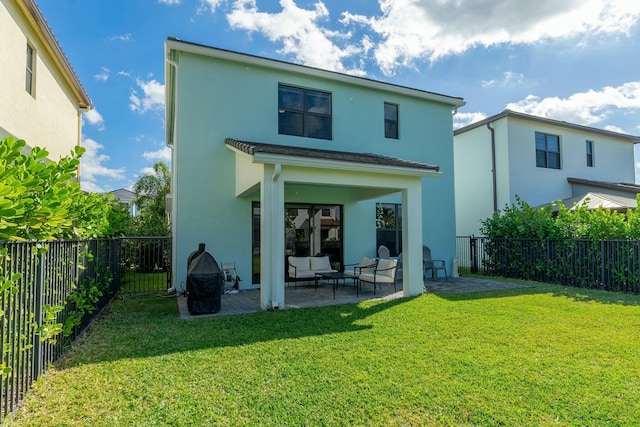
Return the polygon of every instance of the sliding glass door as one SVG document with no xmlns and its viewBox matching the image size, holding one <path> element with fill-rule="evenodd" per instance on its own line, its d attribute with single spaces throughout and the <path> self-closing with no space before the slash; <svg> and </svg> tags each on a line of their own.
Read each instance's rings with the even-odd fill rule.
<svg viewBox="0 0 640 427">
<path fill-rule="evenodd" d="M 285 204 L 285 255 L 302 256 L 311 256 L 321 254 L 329 256 L 331 262 L 339 267 L 342 265 L 343 254 L 342 205 Z M 253 264 L 252 269 L 253 283 L 259 283 L 260 279 L 260 203 L 253 203 Z"/>
</svg>

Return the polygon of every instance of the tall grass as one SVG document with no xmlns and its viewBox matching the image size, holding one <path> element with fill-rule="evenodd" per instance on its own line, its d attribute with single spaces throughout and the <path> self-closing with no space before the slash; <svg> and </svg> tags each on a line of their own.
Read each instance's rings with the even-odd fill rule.
<svg viewBox="0 0 640 427">
<path fill-rule="evenodd" d="M 225 317 L 180 320 L 173 299 L 146 296 L 116 301 L 60 365 L 39 381 L 12 423 L 16 426 L 66 426 L 335 425 L 581 425 L 638 425 L 640 411 L 640 297 L 539 284 L 534 288 L 450 296 L 424 295 L 416 298 Z"/>
</svg>

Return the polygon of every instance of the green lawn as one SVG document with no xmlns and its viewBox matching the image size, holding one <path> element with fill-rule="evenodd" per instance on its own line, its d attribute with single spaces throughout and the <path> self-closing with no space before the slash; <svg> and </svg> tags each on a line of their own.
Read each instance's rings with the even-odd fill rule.
<svg viewBox="0 0 640 427">
<path fill-rule="evenodd" d="M 146 296 L 117 300 L 59 366 L 39 381 L 12 423 L 17 426 L 89 426 L 320 425 L 401 426 L 444 425 L 563 426 L 638 425 L 640 418 L 640 297 L 537 284 L 532 288 L 487 293 L 444 296 L 429 295 L 387 302 L 371 301 L 353 305 L 259 313 L 250 315 L 189 320 L 179 320 L 174 299 Z"/>
</svg>

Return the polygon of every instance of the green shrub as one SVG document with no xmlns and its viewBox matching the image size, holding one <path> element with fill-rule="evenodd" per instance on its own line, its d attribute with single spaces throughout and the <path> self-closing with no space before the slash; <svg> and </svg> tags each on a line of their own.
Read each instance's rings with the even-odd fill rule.
<svg viewBox="0 0 640 427">
<path fill-rule="evenodd" d="M 640 213 L 635 209 L 630 209 L 625 214 L 612 210 L 600 207 L 594 210 L 589 210 L 586 205 L 575 206 L 575 210 L 571 210 L 559 201 L 542 208 L 533 208 L 516 196 L 516 204 L 506 205 L 503 211 L 497 211 L 490 217 L 482 221 L 481 233 L 486 237 L 495 238 L 584 239 L 598 240 L 605 239 L 640 239 Z M 554 214 L 554 205 L 558 207 Z"/>
</svg>

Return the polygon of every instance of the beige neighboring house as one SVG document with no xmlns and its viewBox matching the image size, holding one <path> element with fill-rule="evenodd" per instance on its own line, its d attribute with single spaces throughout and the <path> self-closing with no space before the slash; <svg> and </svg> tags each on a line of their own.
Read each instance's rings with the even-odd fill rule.
<svg viewBox="0 0 640 427">
<path fill-rule="evenodd" d="M 32 0 L 0 0 L 0 56 L 3 62 L 0 71 L 0 139 L 10 135 L 23 140 L 31 147 L 37 146 L 48 150 L 50 159 L 56 161 L 61 157 L 66 156 L 81 140 L 82 114 L 92 108 L 91 101 L 88 96 L 36 3 Z"/>
</svg>

